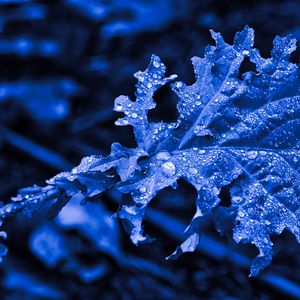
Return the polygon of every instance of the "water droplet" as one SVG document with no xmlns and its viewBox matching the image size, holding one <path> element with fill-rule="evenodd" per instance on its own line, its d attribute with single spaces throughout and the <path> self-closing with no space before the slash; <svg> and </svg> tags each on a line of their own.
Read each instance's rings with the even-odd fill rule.
<svg viewBox="0 0 300 300">
<path fill-rule="evenodd" d="M 195 104 L 196 105 L 198 106 L 202 104 L 201 101 L 196 101 Z"/>
<path fill-rule="evenodd" d="M 128 124 L 128 120 L 124 119 L 120 119 L 116 121 L 115 124 L 118 125 L 127 125 Z"/>
<path fill-rule="evenodd" d="M 153 65 L 155 68 L 159 68 L 160 67 L 160 63 L 156 60 L 154 60 Z"/>
<path fill-rule="evenodd" d="M 202 149 L 197 152 L 200 154 L 205 154 L 206 150 Z"/>
<path fill-rule="evenodd" d="M 245 213 L 243 211 L 239 210 L 238 213 L 239 218 L 240 217 L 244 217 L 245 215 Z"/>
<path fill-rule="evenodd" d="M 147 189 L 145 188 L 147 187 L 142 187 L 138 190 L 142 193 L 145 193 Z"/>
<path fill-rule="evenodd" d="M 132 113 L 131 117 L 132 115 L 132 118 L 137 118 L 138 114 L 137 116 L 137 113 Z"/>
<path fill-rule="evenodd" d="M 140 71 L 134 74 L 135 78 L 139 79 L 138 80 L 138 81 L 143 82 L 145 80 L 144 73 Z"/>
<path fill-rule="evenodd" d="M 214 195 L 218 195 L 220 192 L 220 190 L 216 187 L 215 186 L 212 190 L 212 192 Z"/>
<path fill-rule="evenodd" d="M 243 50 L 242 53 L 244 55 L 249 55 L 249 51 L 247 50 Z"/>
<path fill-rule="evenodd" d="M 263 241 L 265 244 L 268 244 L 268 239 L 266 238 L 264 238 Z"/>
<path fill-rule="evenodd" d="M 178 88 L 182 87 L 182 82 L 177 82 L 176 87 Z"/>
<path fill-rule="evenodd" d="M 162 171 L 165 176 L 170 177 L 174 175 L 175 175 L 176 171 L 176 168 L 172 161 L 168 161 L 164 163 L 161 166 Z"/>
<path fill-rule="evenodd" d="M 271 225 L 271 222 L 268 220 L 266 220 L 265 223 L 267 225 Z"/>
<path fill-rule="evenodd" d="M 114 110 L 117 111 L 121 111 L 123 108 L 121 104 L 115 104 Z"/>
<path fill-rule="evenodd" d="M 134 208 L 135 207 L 129 206 L 124 206 L 126 205 L 122 206 L 122 209 L 130 214 L 135 215 L 136 215 L 137 212 L 136 211 Z"/>
<path fill-rule="evenodd" d="M 196 125 L 194 129 L 194 133 L 196 134 L 200 132 L 201 128 L 199 125 Z"/>
<path fill-rule="evenodd" d="M 198 170 L 195 168 L 192 167 L 188 169 L 188 172 L 194 175 L 198 173 Z"/>
<path fill-rule="evenodd" d="M 73 168 L 71 172 L 74 174 L 75 174 L 79 171 L 78 170 L 75 166 L 75 168 Z"/>
<path fill-rule="evenodd" d="M 257 151 L 253 150 L 252 151 L 248 151 L 247 154 L 248 159 L 255 159 L 257 157 L 258 153 Z"/>
<path fill-rule="evenodd" d="M 232 201 L 236 203 L 240 203 L 242 201 L 242 197 L 238 196 L 233 196 L 232 199 Z"/>
<path fill-rule="evenodd" d="M 169 152 L 165 151 L 161 152 L 160 152 L 156 154 L 156 159 L 159 160 L 167 160 L 171 157 L 170 156 Z"/>
<path fill-rule="evenodd" d="M 260 153 L 259 154 L 262 156 L 266 156 L 267 155 L 267 151 L 262 150 L 258 152 Z"/>
<path fill-rule="evenodd" d="M 9 213 L 12 211 L 12 205 L 8 204 L 8 206 L 7 204 L 5 210 L 8 214 Z"/>
</svg>

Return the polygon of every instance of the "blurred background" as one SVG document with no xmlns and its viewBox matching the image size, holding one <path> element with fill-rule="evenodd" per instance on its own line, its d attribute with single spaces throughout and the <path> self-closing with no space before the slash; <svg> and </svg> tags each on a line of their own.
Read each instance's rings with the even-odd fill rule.
<svg viewBox="0 0 300 300">
<path fill-rule="evenodd" d="M 108 154 L 111 142 L 118 141 L 125 146 L 134 146 L 134 140 L 130 128 L 113 126 L 118 115 L 112 111 L 114 98 L 122 94 L 133 96 L 135 80 L 132 73 L 146 68 L 152 53 L 159 55 L 167 66 L 169 74 L 177 73 L 180 79 L 191 85 L 194 79 L 190 57 L 203 55 L 206 44 L 213 42 L 208 29 L 221 32 L 227 42 L 231 43 L 235 33 L 248 24 L 255 29 L 257 47 L 265 57 L 269 55 L 275 35 L 291 34 L 300 41 L 300 2 L 296 0 L 277 1 L 151 0 L 64 0 L 58 1 L 0 0 L 0 198 L 4 203 L 21 188 L 35 184 L 42 185 L 46 179 L 79 163 L 82 157 L 93 154 Z M 117 219 L 110 217 L 116 209 L 120 195 L 116 193 L 103 194 L 97 203 L 90 203 L 85 206 L 78 205 L 79 199 L 75 199 L 53 220 L 46 220 L 42 214 L 35 215 L 30 219 L 21 216 L 5 225 L 8 235 L 9 252 L 0 268 L 0 299 L 31 299 L 227 299 L 286 299 L 290 297 L 261 279 L 248 279 L 248 270 L 228 257 L 213 255 L 223 247 L 250 257 L 256 254 L 255 249 L 247 246 L 236 246 L 224 237 L 219 237 L 208 225 L 206 237 L 217 240 L 219 244 L 211 246 L 211 251 L 201 251 L 185 255 L 176 262 L 165 262 L 165 257 L 169 255 L 180 241 L 177 237 L 194 213 L 194 192 L 185 182 L 180 182 L 178 191 L 166 189 L 154 200 L 145 225 L 146 232 L 157 239 L 151 244 L 139 247 L 132 245 Z M 275 239 L 275 254 L 272 266 L 266 270 L 300 283 L 300 264 L 299 247 L 288 233 L 279 240 Z M 156 92 L 157 109 L 149 114 L 151 120 L 174 121 L 177 116 L 175 96 L 167 86 Z M 297 49 L 291 60 L 298 62 L 300 53 Z"/>
</svg>

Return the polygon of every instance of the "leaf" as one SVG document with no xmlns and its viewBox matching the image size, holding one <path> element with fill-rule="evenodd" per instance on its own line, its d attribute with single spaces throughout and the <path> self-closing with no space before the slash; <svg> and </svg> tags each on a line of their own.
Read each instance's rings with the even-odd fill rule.
<svg viewBox="0 0 300 300">
<path fill-rule="evenodd" d="M 131 205 L 123 206 L 119 214 L 132 224 L 132 240 L 136 243 L 144 240 L 142 222 L 146 207 L 159 191 L 168 186 L 174 186 L 179 178 L 185 179 L 195 187 L 198 193 L 195 216 L 185 232 L 186 240 L 171 257 L 176 257 L 181 253 L 197 248 L 198 240 L 195 236 L 213 215 L 213 210 L 220 202 L 219 193 L 224 186 L 231 185 L 231 208 L 235 210 L 235 214 L 233 235 L 236 242 L 249 242 L 255 244 L 259 251 L 259 255 L 253 262 L 251 268 L 251 276 L 257 275 L 261 269 L 270 263 L 272 256 L 272 243 L 269 236 L 279 234 L 286 229 L 293 233 L 299 243 L 299 196 L 300 192 L 299 163 L 300 108 L 299 85 L 299 71 L 297 66 L 289 62 L 289 56 L 295 48 L 295 41 L 289 37 L 275 39 L 271 58 L 263 59 L 253 47 L 253 30 L 247 27 L 242 32 L 237 34 L 232 46 L 225 43 L 220 34 L 211 32 L 217 46 L 207 47 L 204 58 L 193 58 L 196 81 L 193 85 L 188 86 L 181 82 L 174 83 L 172 87 L 179 97 L 178 107 L 179 118 L 177 123 L 165 139 L 160 141 L 156 151 L 145 165 L 147 174 L 137 174 L 131 181 L 118 184 L 119 191 L 132 193 L 133 201 Z M 239 77 L 239 66 L 248 55 L 257 68 L 256 72 L 248 72 Z"/>
<path fill-rule="evenodd" d="M 153 99 L 153 96 L 156 90 L 178 76 L 176 74 L 169 77 L 164 77 L 166 68 L 158 56 L 152 55 L 150 63 L 144 72 L 140 71 L 134 74 L 138 81 L 136 85 L 136 101 L 131 101 L 128 96 L 120 96 L 115 100 L 114 109 L 115 111 L 124 113 L 125 117 L 119 119 L 114 123 L 119 126 L 133 125 L 135 137 L 139 148 L 141 148 L 147 152 L 156 146 L 157 142 L 164 138 L 164 134 L 166 134 L 167 128 L 167 124 L 160 123 L 158 124 L 149 123 L 147 117 L 148 111 L 155 108 L 156 104 Z"/>
<path fill-rule="evenodd" d="M 300 206 L 299 198 L 300 192 L 300 82 L 298 66 L 289 61 L 290 54 L 295 50 L 295 40 L 288 36 L 275 38 L 271 58 L 262 58 L 257 49 L 253 48 L 254 40 L 254 31 L 246 26 L 244 30 L 236 34 L 233 45 L 226 44 L 220 33 L 210 32 L 217 45 L 207 47 L 203 58 L 196 57 L 192 59 L 195 75 L 195 83 L 189 86 L 181 82 L 175 82 L 172 86 L 173 91 L 177 94 L 179 118 L 175 123 L 152 122 L 148 121 L 148 111 L 156 106 L 153 97 L 156 90 L 177 76 L 165 77 L 165 67 L 158 57 L 153 55 L 147 70 L 134 74 L 138 80 L 135 102 L 125 95 L 116 98 L 114 110 L 125 115 L 116 121 L 116 126 L 132 125 L 138 148 L 129 149 L 115 143 L 109 156 L 93 156 L 83 159 L 80 165 L 71 172 L 64 172 L 47 181 L 50 187 L 64 193 L 69 197 L 79 192 L 89 198 L 113 188 L 131 195 L 131 199 L 121 202 L 118 215 L 123 221 L 134 243 L 138 244 L 151 240 L 143 233 L 143 220 L 149 203 L 160 191 L 170 186 L 176 189 L 178 179 L 184 179 L 196 189 L 198 195 L 195 204 L 195 214 L 184 234 L 185 240 L 169 258 L 176 258 L 185 252 L 194 251 L 197 247 L 203 226 L 210 220 L 214 220 L 218 231 L 224 234 L 228 228 L 229 219 L 233 225 L 233 237 L 236 242 L 251 243 L 258 247 L 259 253 L 252 263 L 250 275 L 255 276 L 270 263 L 272 256 L 271 234 L 281 234 L 283 230 L 289 230 L 299 242 Z M 229 207 L 225 209 L 218 209 L 221 200 L 220 195 L 223 188 L 229 189 L 231 199 Z M 248 57 L 257 69 L 240 75 L 240 66 Z"/>
</svg>

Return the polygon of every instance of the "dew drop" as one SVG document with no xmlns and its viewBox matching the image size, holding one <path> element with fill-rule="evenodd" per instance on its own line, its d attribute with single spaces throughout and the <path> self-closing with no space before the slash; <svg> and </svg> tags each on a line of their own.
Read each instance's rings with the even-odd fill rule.
<svg viewBox="0 0 300 300">
<path fill-rule="evenodd" d="M 159 68 L 160 67 L 160 63 L 156 60 L 154 60 L 153 65 L 155 68 Z"/>
<path fill-rule="evenodd" d="M 140 191 L 138 192 L 145 193 L 147 189 L 145 188 L 147 187 L 142 187 L 138 190 Z"/>
<path fill-rule="evenodd" d="M 121 111 L 123 108 L 121 104 L 115 104 L 114 110 L 117 111 Z"/>
<path fill-rule="evenodd" d="M 233 196 L 232 199 L 233 202 L 236 203 L 240 203 L 242 201 L 242 197 L 238 196 Z"/>
<path fill-rule="evenodd" d="M 162 172 L 165 176 L 170 177 L 174 175 L 175 175 L 176 171 L 176 168 L 172 161 L 168 161 L 164 163 L 161 166 Z"/>
<path fill-rule="evenodd" d="M 200 130 L 200 126 L 198 125 L 196 125 L 194 129 L 194 133 L 197 134 Z"/>
<path fill-rule="evenodd" d="M 206 150 L 202 149 L 197 152 L 202 155 L 203 154 L 205 154 Z"/>
<path fill-rule="evenodd" d="M 192 167 L 188 169 L 188 172 L 191 174 L 196 175 L 198 172 L 199 171 L 195 168 Z"/>
<path fill-rule="evenodd" d="M 129 206 L 122 206 L 122 209 L 130 214 L 135 215 L 136 215 L 137 212 L 136 211 L 134 208 L 135 207 Z"/>
<path fill-rule="evenodd" d="M 165 151 L 163 151 L 156 154 L 156 159 L 159 160 L 165 160 L 165 161 L 169 159 L 170 157 L 170 156 L 169 152 Z"/>
<path fill-rule="evenodd" d="M 147 88 L 151 88 L 152 87 L 152 83 L 148 83 L 147 86 Z"/>
<path fill-rule="evenodd" d="M 245 213 L 243 211 L 239 210 L 238 213 L 239 218 L 240 217 L 244 217 L 245 215 Z"/>
<path fill-rule="evenodd" d="M 170 76 L 169 79 L 172 80 L 178 77 L 176 76 L 178 75 L 174 74 Z"/>
<path fill-rule="evenodd" d="M 132 115 L 132 118 L 137 118 L 138 114 L 137 116 L 137 113 L 132 113 L 131 117 Z"/>
<path fill-rule="evenodd" d="M 71 172 L 74 174 L 75 174 L 79 171 L 78 170 L 75 166 L 75 168 L 73 168 Z"/>
<path fill-rule="evenodd" d="M 262 156 L 266 156 L 267 154 L 267 152 L 263 150 L 259 151 L 259 154 Z"/>
<path fill-rule="evenodd" d="M 215 187 L 212 189 L 212 193 L 215 195 L 218 195 L 220 191 L 217 187 Z"/>
<path fill-rule="evenodd" d="M 247 154 L 248 159 L 255 159 L 257 157 L 258 153 L 257 151 L 251 150 L 253 151 L 248 151 Z"/>
<path fill-rule="evenodd" d="M 247 50 L 243 50 L 242 53 L 244 55 L 249 55 L 249 51 Z"/>
<path fill-rule="evenodd" d="M 115 124 L 120 126 L 121 125 L 127 125 L 128 124 L 128 120 L 124 119 L 120 119 L 116 121 Z"/>
<path fill-rule="evenodd" d="M 6 213 L 10 213 L 12 210 L 12 205 L 8 204 L 5 209 Z"/>
<path fill-rule="evenodd" d="M 182 87 L 182 82 L 177 82 L 176 87 L 178 88 Z"/>
</svg>

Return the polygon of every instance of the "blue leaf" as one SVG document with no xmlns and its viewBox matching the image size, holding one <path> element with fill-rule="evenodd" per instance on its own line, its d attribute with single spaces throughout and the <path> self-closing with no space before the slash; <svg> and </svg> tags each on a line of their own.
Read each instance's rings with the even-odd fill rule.
<svg viewBox="0 0 300 300">
<path fill-rule="evenodd" d="M 124 96 L 116 98 L 114 109 L 126 115 L 117 120 L 116 125 L 132 125 L 138 148 L 129 149 L 115 143 L 112 147 L 111 153 L 108 157 L 94 156 L 84 158 L 79 166 L 68 172 L 61 173 L 48 181 L 49 187 L 43 189 L 42 194 L 46 199 L 49 192 L 65 193 L 68 197 L 78 193 L 90 198 L 112 188 L 131 195 L 131 200 L 121 203 L 118 214 L 126 226 L 134 243 L 138 244 L 150 240 L 143 232 L 143 220 L 149 203 L 160 191 L 170 186 L 176 188 L 178 179 L 183 179 L 193 185 L 198 194 L 195 204 L 195 214 L 184 233 L 185 240 L 169 258 L 176 258 L 185 252 L 190 252 L 196 249 L 203 226 L 210 220 L 214 219 L 218 231 L 224 233 L 228 227 L 224 221 L 231 217 L 233 224 L 233 237 L 236 242 L 251 243 L 258 248 L 259 254 L 252 262 L 250 275 L 255 276 L 270 263 L 272 256 L 272 243 L 270 238 L 272 234 L 280 234 L 285 230 L 290 230 L 300 244 L 300 174 L 300 82 L 298 65 L 291 63 L 288 58 L 295 49 L 295 40 L 289 37 L 275 39 L 271 58 L 262 58 L 257 49 L 253 48 L 254 40 L 254 31 L 246 26 L 244 30 L 236 34 L 233 45 L 227 44 L 220 33 L 210 32 L 217 45 L 207 47 L 203 58 L 196 57 L 192 59 L 195 75 L 195 83 L 190 86 L 178 81 L 171 85 L 173 90 L 177 95 L 179 117 L 176 123 L 150 122 L 148 118 L 148 111 L 156 106 L 152 96 L 157 89 L 176 78 L 176 76 L 165 77 L 165 67 L 158 57 L 153 55 L 147 70 L 134 74 L 138 80 L 135 102 Z M 23 195 L 19 195 L 21 202 L 10 207 L 5 206 L 0 212 L 2 218 L 23 208 L 26 202 Z M 223 188 L 229 188 L 231 200 L 229 207 L 225 210 L 217 209 L 221 201 L 220 194 Z M 255 64 L 256 70 L 240 74 L 240 67 L 246 57 Z M 223 212 L 224 216 L 219 222 L 215 220 Z M 35 193 L 29 200 L 37 197 Z"/>
<path fill-rule="evenodd" d="M 223 187 L 231 184 L 231 207 L 236 213 L 233 235 L 236 242 L 249 242 L 255 244 L 259 251 L 259 256 L 252 262 L 251 275 L 255 276 L 263 268 L 270 263 L 272 256 L 272 243 L 269 235 L 279 234 L 285 229 L 291 231 L 300 242 L 299 227 L 299 173 L 300 101 L 299 92 L 300 86 L 298 66 L 289 62 L 288 57 L 295 48 L 295 40 L 288 37 L 275 39 L 271 58 L 267 59 L 262 58 L 257 50 L 253 48 L 253 30 L 247 27 L 242 32 L 237 34 L 233 46 L 226 44 L 220 34 L 211 32 L 217 46 L 207 48 L 204 58 L 193 58 L 196 82 L 190 86 L 178 81 L 172 87 L 179 97 L 178 110 L 180 115 L 177 123 L 158 144 L 156 152 L 143 167 L 147 170 L 146 174 L 138 174 L 128 182 L 117 184 L 120 191 L 132 194 L 133 202 L 121 208 L 121 216 L 132 223 L 131 239 L 136 243 L 144 240 L 142 222 L 147 205 L 159 191 L 169 186 L 174 186 L 179 178 L 183 178 L 192 184 L 198 192 L 195 215 L 185 232 L 186 240 L 172 256 L 177 257 L 180 253 L 195 249 L 198 239 L 193 238 L 213 215 L 212 209 L 220 203 L 219 193 Z M 244 59 L 249 56 L 256 66 L 257 73 L 248 72 L 239 77 L 239 68 Z"/>
</svg>

